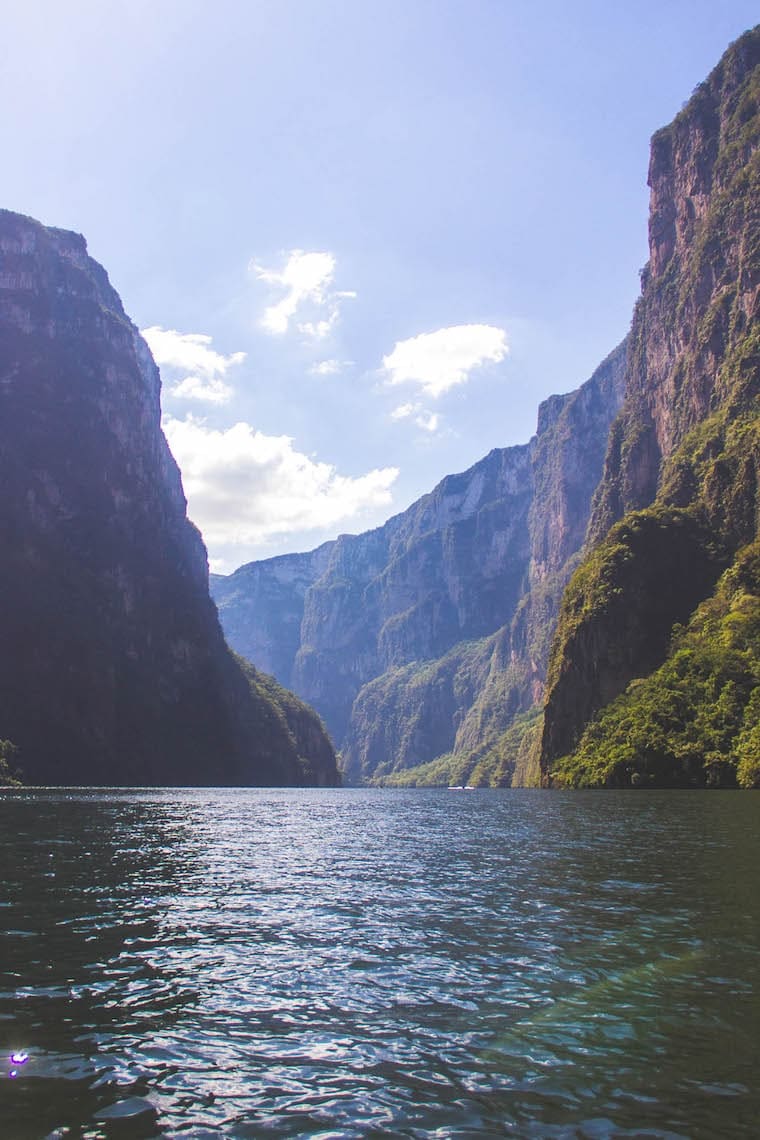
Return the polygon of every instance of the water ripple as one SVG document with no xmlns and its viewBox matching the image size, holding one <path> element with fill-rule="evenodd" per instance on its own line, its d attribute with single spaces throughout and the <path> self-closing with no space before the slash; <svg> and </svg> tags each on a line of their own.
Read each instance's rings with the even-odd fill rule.
<svg viewBox="0 0 760 1140">
<path fill-rule="evenodd" d="M 728 1138 L 751 1135 L 760 1109 L 758 1077 L 759 904 L 754 885 L 758 856 L 758 797 L 645 793 L 637 796 L 482 792 L 244 791 L 24 792 L 0 797 L 0 850 L 6 872 L 0 911 L 3 953 L 0 959 L 0 1113 L 12 1140 L 63 1136 L 313 1137 L 588 1137 Z M 9 1056 L 21 1049 L 30 1056 L 14 1069 Z"/>
</svg>

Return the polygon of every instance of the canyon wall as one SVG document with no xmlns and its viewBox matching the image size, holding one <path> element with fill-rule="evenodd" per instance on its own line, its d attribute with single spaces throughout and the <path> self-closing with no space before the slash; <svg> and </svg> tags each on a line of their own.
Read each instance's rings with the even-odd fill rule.
<svg viewBox="0 0 760 1140">
<path fill-rule="evenodd" d="M 82 236 L 47 227 L 20 215 L 0 210 L 0 533 L 3 537 L 0 564 L 0 736 L 16 744 L 24 780 L 37 784 L 197 784 L 334 782 L 337 778 L 332 748 L 313 713 L 269 691 L 270 681 L 242 668 L 226 646 L 209 592 L 206 553 L 199 533 L 188 520 L 180 475 L 160 428 L 160 378 L 147 347 L 126 314 L 102 267 L 90 258 Z"/>
<path fill-rule="evenodd" d="M 592 497 L 601 473 L 607 432 L 621 402 L 626 348 L 622 344 L 578 391 L 548 399 L 539 410 L 537 435 L 527 444 L 493 451 L 466 472 L 446 477 L 432 492 L 376 530 L 327 543 L 310 554 L 290 555 L 248 564 L 227 578 L 213 577 L 212 589 L 229 643 L 287 683 L 321 713 L 343 753 L 342 762 L 348 780 L 360 782 L 412 768 L 453 752 L 472 761 L 541 696 L 550 638 L 562 590 L 587 528 Z"/>
<path fill-rule="evenodd" d="M 703 652 L 709 634 L 698 606 L 711 596 L 720 575 L 737 562 L 750 566 L 741 550 L 758 538 L 760 439 L 757 398 L 760 393 L 760 153 L 760 28 L 735 42 L 674 121 L 653 137 L 649 173 L 651 200 L 649 231 L 650 255 L 632 325 L 623 408 L 613 427 L 589 533 L 589 553 L 568 588 L 552 653 L 541 752 L 543 778 L 550 783 L 555 767 L 581 744 L 588 761 L 563 763 L 564 779 L 573 782 L 653 782 L 701 784 L 709 780 L 733 781 L 731 740 L 711 744 L 707 739 L 681 740 L 683 712 L 670 708 L 668 727 L 639 745 L 612 749 L 612 714 L 594 747 L 587 735 L 598 713 L 631 687 L 628 699 L 618 706 L 621 719 L 636 705 L 634 686 L 679 653 Z M 728 684 L 735 698 L 736 735 L 758 679 L 740 670 L 729 676 L 714 656 L 715 702 Z M 725 580 L 718 588 L 716 615 L 733 595 Z M 752 576 L 742 572 L 744 605 L 752 605 Z M 661 697 L 665 674 L 647 690 L 650 703 Z M 604 748 L 619 758 L 606 767 L 598 756 Z M 719 772 L 709 768 L 717 756 L 728 763 Z M 745 653 L 755 654 L 754 643 L 746 630 Z M 678 631 L 694 619 L 693 630 Z"/>
</svg>

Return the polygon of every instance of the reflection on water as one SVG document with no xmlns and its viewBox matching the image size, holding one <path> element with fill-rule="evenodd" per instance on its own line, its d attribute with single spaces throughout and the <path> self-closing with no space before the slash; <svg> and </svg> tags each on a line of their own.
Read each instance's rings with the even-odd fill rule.
<svg viewBox="0 0 760 1140">
<path fill-rule="evenodd" d="M 21 793 L 0 800 L 0 838 L 5 885 L 0 900 L 0 924 L 4 935 L 0 979 L 0 1041 L 8 1075 L 15 1070 L 14 1087 L 2 1087 L 2 1118 L 10 1136 L 40 1137 L 59 1126 L 81 1129 L 114 1099 L 113 1086 L 147 1091 L 158 1067 L 141 1063 L 138 1053 L 154 1031 L 172 1026 L 183 1008 L 198 998 L 192 979 L 164 969 L 161 900 L 181 887 L 179 858 L 189 856 L 184 805 L 70 793 Z M 23 1049 L 30 1057 L 23 1068 L 11 1062 L 11 1053 Z"/>
<path fill-rule="evenodd" d="M 0 847 L 5 874 L 0 903 L 0 1110 L 4 1135 L 17 1140 L 55 1136 L 590 1137 L 744 1137 L 756 1134 L 760 1102 L 758 1083 L 760 898 L 757 891 L 760 797 L 735 793 L 574 793 L 318 790 L 10 793 L 0 798 Z"/>
</svg>

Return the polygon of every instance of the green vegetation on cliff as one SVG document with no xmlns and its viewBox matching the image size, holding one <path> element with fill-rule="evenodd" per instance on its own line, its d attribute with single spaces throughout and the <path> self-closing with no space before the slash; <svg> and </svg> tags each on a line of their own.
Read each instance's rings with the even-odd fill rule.
<svg viewBox="0 0 760 1140">
<path fill-rule="evenodd" d="M 562 758 L 550 772 L 554 784 L 579 787 L 598 786 L 760 786 L 760 543 L 754 543 L 742 551 L 732 567 L 723 574 L 713 596 L 699 606 L 686 627 L 676 629 L 667 661 L 649 677 L 635 680 L 588 725 L 574 754 Z"/>
<path fill-rule="evenodd" d="M 333 748 L 325 726 L 316 712 L 293 693 L 279 684 L 276 679 L 259 671 L 243 657 L 233 654 L 249 685 L 260 712 L 263 738 L 274 740 L 273 752 L 277 757 L 285 774 L 292 773 L 295 782 L 302 782 L 312 785 L 337 785 L 341 781 L 335 765 Z M 283 747 L 283 738 L 287 743 L 287 748 Z"/>
<path fill-rule="evenodd" d="M 564 598 L 548 675 L 549 694 L 543 732 L 543 750 L 553 761 L 574 749 L 586 724 L 634 679 L 648 673 L 660 665 L 667 651 L 673 624 L 686 622 L 696 606 L 711 592 L 728 559 L 723 545 L 699 512 L 660 505 L 630 514 L 613 527 L 605 541 L 595 548 L 574 574 Z"/>
<path fill-rule="evenodd" d="M 485 787 L 538 786 L 540 774 L 535 757 L 535 743 L 540 726 L 541 710 L 536 708 L 516 716 L 507 730 L 500 734 L 488 749 L 479 753 L 450 753 L 414 767 L 392 771 L 388 775 L 375 777 L 371 782 L 377 785 L 394 787 L 453 786 Z"/>
<path fill-rule="evenodd" d="M 456 749 L 456 726 L 451 715 L 451 708 L 466 708 L 471 705 L 479 688 L 484 684 L 493 652 L 493 638 L 460 643 L 439 660 L 416 662 L 390 669 L 364 686 L 355 702 L 351 728 L 342 756 L 346 778 L 353 783 L 367 782 L 374 777 L 383 778 L 396 770 L 405 771 L 431 759 L 450 756 Z M 449 781 L 442 775 L 441 784 Z"/>
<path fill-rule="evenodd" d="M 510 727 L 515 717 L 531 709 L 541 698 L 551 638 L 564 588 L 576 561 L 588 521 L 591 501 L 602 467 L 607 431 L 621 400 L 627 345 L 623 341 L 576 392 L 551 397 L 539 408 L 537 433 L 529 448 L 529 467 L 520 449 L 521 467 L 504 463 L 510 474 L 509 483 L 534 487 L 526 516 L 524 498 L 512 491 L 510 503 L 521 503 L 519 518 L 511 508 L 505 515 L 523 538 L 505 543 L 497 526 L 491 526 L 491 508 L 481 510 L 473 533 L 471 557 L 480 563 L 480 578 L 468 580 L 468 592 L 478 596 L 478 613 L 494 630 L 488 637 L 457 641 L 442 657 L 419 652 L 424 640 L 418 637 L 412 660 L 391 662 L 381 674 L 364 682 L 354 700 L 348 730 L 342 742 L 342 761 L 348 782 L 432 783 L 535 784 L 539 778 L 536 763 L 528 764 L 526 746 L 517 756 Z M 503 621 L 504 609 L 493 604 L 493 592 L 502 593 L 505 580 L 521 583 Z M 467 474 L 448 481 L 477 488 L 481 467 L 491 467 L 494 454 Z M 413 611 L 420 627 L 436 619 L 436 610 Z M 416 566 L 409 580 L 419 589 L 430 569 Z M 458 590 L 463 577 L 449 575 L 449 587 Z M 392 618 L 383 628 L 381 640 L 396 626 Z M 403 610 L 398 619 L 407 622 L 412 611 Z M 436 565 L 435 551 L 430 550 L 430 561 Z M 497 503 L 504 493 L 496 486 Z M 489 535 L 499 539 L 493 548 Z"/>
<path fill-rule="evenodd" d="M 18 747 L 8 740 L 0 740 L 0 786 L 20 786 L 21 782 L 17 764 L 19 751 Z"/>
<path fill-rule="evenodd" d="M 738 39 L 677 118 L 652 139 L 650 257 L 633 320 L 625 403 L 613 429 L 589 533 L 589 551 L 566 591 L 551 657 L 541 757 L 544 780 L 574 785 L 650 783 L 664 785 L 754 784 L 752 749 L 757 746 L 756 646 L 751 614 L 756 591 L 741 552 L 758 538 L 760 503 L 760 152 L 760 28 Z M 745 584 L 733 602 L 731 573 Z M 733 564 L 711 601 L 716 580 Z M 675 636 L 675 624 L 688 625 Z"/>
</svg>

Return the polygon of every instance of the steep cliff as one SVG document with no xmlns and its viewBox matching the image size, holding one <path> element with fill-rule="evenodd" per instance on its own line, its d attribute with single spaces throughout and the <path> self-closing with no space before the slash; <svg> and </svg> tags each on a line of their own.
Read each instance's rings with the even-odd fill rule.
<svg viewBox="0 0 760 1140">
<path fill-rule="evenodd" d="M 700 765 L 676 741 L 677 711 L 672 710 L 671 729 L 610 765 L 591 760 L 593 737 L 601 747 L 612 738 L 587 725 L 602 709 L 683 648 L 673 623 L 684 623 L 713 590 L 720 575 L 758 535 L 760 444 L 760 329 L 760 28 L 735 42 L 671 125 L 653 137 L 649 177 L 651 190 L 650 255 L 632 325 L 624 407 L 613 428 L 589 532 L 591 552 L 567 590 L 551 660 L 540 760 L 546 781 L 557 768 L 565 782 L 685 782 L 698 784 L 733 781 L 736 767 L 715 767 L 715 749 L 704 745 Z M 607 735 L 614 715 L 626 716 L 624 699 L 605 719 Z M 696 619 L 692 640 L 707 628 Z M 737 682 L 717 671 L 726 685 Z M 566 759 L 582 743 L 575 761 Z M 637 683 L 628 695 L 633 707 Z"/>
<path fill-rule="evenodd" d="M 743 548 L 718 583 L 715 593 L 698 606 L 686 625 L 674 628 L 670 651 L 658 669 L 634 681 L 586 726 L 575 753 L 560 759 L 553 769 L 554 781 L 572 786 L 618 786 L 720 787 L 727 786 L 760 787 L 760 542 Z"/>
<path fill-rule="evenodd" d="M 179 473 L 160 429 L 160 378 L 146 346 L 127 317 L 103 269 L 89 257 L 82 236 L 44 227 L 29 218 L 3 211 L 0 215 L 0 514 L 3 554 L 0 564 L 0 735 L 19 747 L 18 761 L 28 782 L 116 784 L 334 782 L 336 775 L 333 755 L 314 714 L 276 692 L 254 672 L 247 677 L 226 646 L 209 593 L 206 555 L 200 536 L 187 518 Z"/>
<path fill-rule="evenodd" d="M 540 408 L 537 436 L 528 444 L 494 451 L 466 472 L 445 478 L 433 491 L 379 529 L 359 536 L 344 536 L 309 555 L 293 555 L 251 564 L 211 585 L 230 644 L 272 670 L 319 710 L 342 748 L 346 777 L 361 782 L 454 753 L 472 766 L 495 746 L 516 715 L 541 697 L 550 637 L 564 584 L 587 527 L 592 496 L 601 474 L 607 431 L 621 403 L 626 347 L 622 344 L 578 391 L 549 399 Z M 493 775 L 495 782 L 512 779 L 506 768 Z M 300 639 L 295 656 L 291 655 L 300 614 Z"/>
<path fill-rule="evenodd" d="M 539 777 L 537 767 L 531 776 L 527 765 L 517 766 L 513 721 L 542 698 L 548 653 L 561 598 L 587 527 L 592 497 L 602 469 L 606 436 L 621 399 L 626 353 L 624 342 L 599 366 L 591 378 L 575 392 L 547 399 L 539 409 L 537 434 L 529 445 L 530 466 L 526 474 L 530 498 L 527 513 L 519 522 L 525 533 L 519 562 L 511 568 L 520 574 L 521 590 L 507 620 L 485 639 L 456 644 L 438 661 L 413 662 L 403 670 L 390 670 L 365 686 L 356 699 L 341 755 L 348 779 L 382 778 L 403 771 L 401 782 L 409 782 L 406 770 L 444 756 L 444 760 L 419 777 L 425 781 L 431 773 L 435 782 L 471 780 L 503 784 Z M 520 721 L 526 730 L 536 730 L 534 721 Z"/>
<path fill-rule="evenodd" d="M 286 555 L 247 564 L 229 577 L 212 573 L 210 577 L 211 591 L 223 620 L 227 640 L 247 660 L 256 662 L 259 669 L 277 678 L 282 685 L 291 687 L 293 667 L 300 645 L 306 592 L 325 572 L 334 543 L 326 543 L 310 553 Z"/>
<path fill-rule="evenodd" d="M 280 649 L 265 658 L 280 681 L 290 680 L 296 692 L 317 707 L 337 741 L 344 737 L 355 697 L 365 683 L 392 667 L 436 657 L 460 640 L 489 633 L 514 612 L 527 559 L 527 514 L 530 503 L 530 448 L 526 446 L 494 451 L 464 474 L 449 476 L 431 493 L 380 528 L 357 536 L 345 535 L 307 555 L 286 556 L 244 566 L 226 579 L 215 578 L 212 588 L 229 643 L 258 662 L 257 653 L 274 641 Z M 294 655 L 287 659 L 282 648 L 291 645 L 300 613 L 299 637 Z"/>
<path fill-rule="evenodd" d="M 377 531 L 337 540 L 326 572 L 308 592 L 301 634 L 302 638 L 293 673 L 294 689 L 321 711 L 337 742 L 344 739 L 355 699 L 364 684 L 390 669 L 439 657 L 457 642 L 487 635 L 510 618 L 520 597 L 528 554 L 527 516 L 531 500 L 530 447 L 526 446 L 493 451 L 466 473 L 447 477 L 436 489 Z"/>
</svg>

